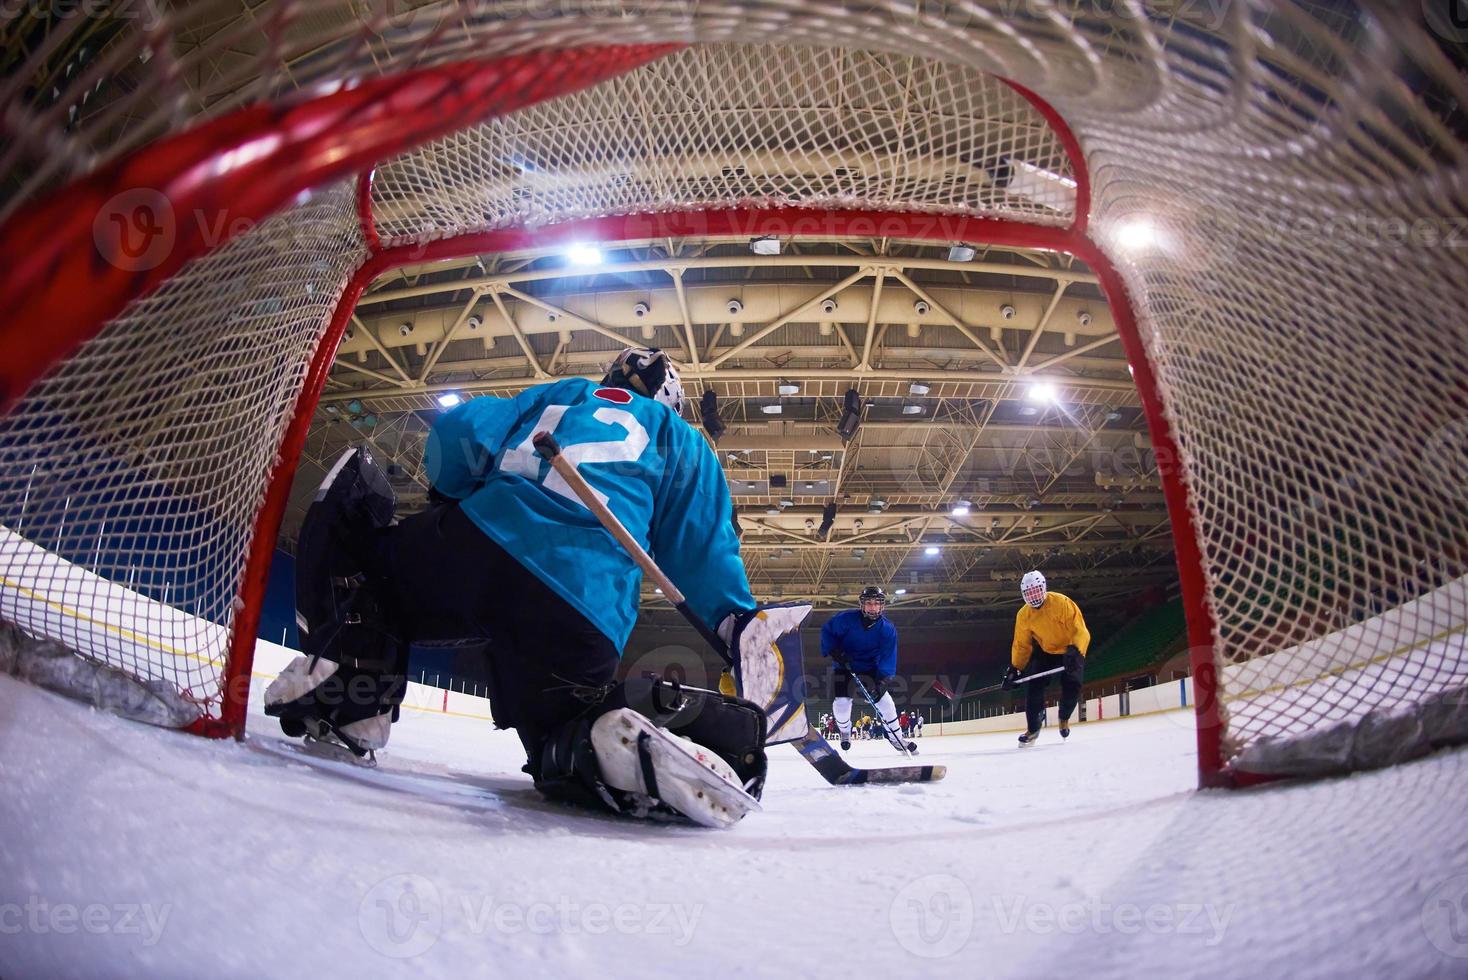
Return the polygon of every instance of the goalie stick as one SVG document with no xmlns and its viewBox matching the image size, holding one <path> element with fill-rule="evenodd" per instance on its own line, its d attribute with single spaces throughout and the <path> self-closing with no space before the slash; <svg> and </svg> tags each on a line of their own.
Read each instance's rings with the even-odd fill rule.
<svg viewBox="0 0 1468 980">
<path fill-rule="evenodd" d="M 686 598 L 594 492 L 574 466 L 565 459 L 557 442 L 549 432 L 540 432 L 533 435 L 532 443 L 538 455 L 545 459 L 657 587 L 724 662 L 733 667 L 733 658 L 726 643 L 687 605 Z M 850 766 L 831 749 L 824 737 L 809 723 L 806 733 L 794 742 L 800 754 L 832 785 L 854 785 L 866 783 L 903 783 L 937 781 L 946 776 L 946 767 L 939 765 L 904 766 L 879 769 L 861 769 Z"/>
</svg>

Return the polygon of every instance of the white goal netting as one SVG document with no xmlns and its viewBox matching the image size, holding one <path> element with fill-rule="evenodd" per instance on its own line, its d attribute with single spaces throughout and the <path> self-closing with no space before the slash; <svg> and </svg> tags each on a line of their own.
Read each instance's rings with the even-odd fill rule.
<svg viewBox="0 0 1468 980">
<path fill-rule="evenodd" d="M 575 52 L 580 45 L 681 44 L 620 77 L 444 136 L 377 166 L 369 195 L 376 231 L 386 245 L 414 245 L 490 229 L 541 228 L 584 217 L 787 207 L 1000 219 L 1084 235 L 1099 245 L 1124 280 L 1149 372 L 1181 459 L 1159 459 L 1165 481 L 1187 480 L 1187 512 L 1173 514 L 1201 555 L 1189 568 L 1196 667 L 1219 683 L 1205 711 L 1204 770 L 1296 771 L 1280 748 L 1328 732 L 1334 746 L 1362 724 L 1458 693 L 1468 681 L 1468 467 L 1468 124 L 1461 38 L 1407 4 L 1078 5 L 1067 3 L 568 3 L 556 3 L 183 5 L 110 21 L 18 23 L 3 85 L 9 143 L 0 154 L 0 216 L 11 218 L 102 167 L 244 106 L 297 104 L 343 83 L 536 50 Z M 349 182 L 322 188 L 184 269 L 31 385 L 0 425 L 0 615 L 150 677 L 167 678 L 218 714 L 229 643 L 275 457 L 341 293 L 371 250 Z M 1079 141 L 1079 161 L 1041 111 L 998 77 L 1023 85 L 1055 109 Z M 235 143 L 234 153 L 265 152 L 264 142 Z"/>
</svg>

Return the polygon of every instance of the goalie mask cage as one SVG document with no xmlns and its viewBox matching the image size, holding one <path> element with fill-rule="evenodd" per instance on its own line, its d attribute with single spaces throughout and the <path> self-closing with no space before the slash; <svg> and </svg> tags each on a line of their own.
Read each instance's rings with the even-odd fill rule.
<svg viewBox="0 0 1468 980">
<path fill-rule="evenodd" d="M 1188 617 L 1203 784 L 1389 762 L 1411 738 L 1434 745 L 1463 707 L 1468 430 L 1464 82 L 1448 56 L 1459 39 L 1431 33 L 1412 3 L 1182 5 L 1165 16 L 1150 4 L 713 2 L 565 3 L 124 5 L 102 19 L 24 13 L 7 25 L 0 346 L 0 615 L 23 630 L 181 691 L 199 706 L 202 734 L 242 732 L 261 597 L 297 456 L 355 302 L 372 278 L 403 264 L 589 238 L 606 242 L 703 235 L 873 235 L 1054 249 L 1086 262 L 1109 299 L 1145 410 L 1169 507 Z M 1052 197 L 1012 192 L 1018 169 L 1046 174 Z"/>
</svg>

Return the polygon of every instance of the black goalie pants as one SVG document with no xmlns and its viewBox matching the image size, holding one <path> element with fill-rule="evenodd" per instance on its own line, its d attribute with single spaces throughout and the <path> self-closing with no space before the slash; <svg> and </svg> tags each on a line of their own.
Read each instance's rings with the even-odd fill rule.
<svg viewBox="0 0 1468 980">
<path fill-rule="evenodd" d="M 1059 718 L 1063 723 L 1069 720 L 1078 703 L 1083 682 L 1084 664 L 1083 659 L 1081 669 L 1074 676 L 1069 671 L 1026 683 L 1026 714 L 1028 731 L 1038 731 L 1044 718 L 1046 684 L 1059 677 L 1061 694 L 1059 708 Z M 1037 649 L 1033 652 L 1025 674 L 1034 674 L 1064 666 L 1064 655 L 1044 652 Z"/>
<path fill-rule="evenodd" d="M 613 644 L 574 607 L 478 529 L 456 504 L 445 504 L 410 517 L 378 533 L 376 553 L 396 620 L 409 642 L 416 645 L 477 646 L 484 651 L 495 724 L 516 729 L 534 766 L 544 737 L 586 708 L 576 689 L 601 687 L 612 681 L 620 659 Z"/>
</svg>

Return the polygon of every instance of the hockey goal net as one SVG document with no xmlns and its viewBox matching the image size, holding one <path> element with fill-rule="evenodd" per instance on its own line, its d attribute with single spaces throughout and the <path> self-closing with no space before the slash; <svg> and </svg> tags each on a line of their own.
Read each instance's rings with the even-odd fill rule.
<svg viewBox="0 0 1468 980">
<path fill-rule="evenodd" d="M 1165 16 L 1149 4 L 712 2 L 566 3 L 120 5 L 106 16 L 14 20 L 3 87 L 7 136 L 0 156 L 4 321 L 0 326 L 0 618 L 146 679 L 166 681 L 198 704 L 200 732 L 241 732 L 263 585 L 297 455 L 355 301 L 370 279 L 399 265 L 590 236 L 606 241 L 721 234 L 875 234 L 1047 248 L 1074 254 L 1094 269 L 1109 298 L 1151 425 L 1185 584 L 1204 782 L 1375 764 L 1400 752 L 1408 724 L 1430 743 L 1461 734 L 1468 614 L 1468 402 L 1465 83 L 1450 56 L 1463 39 L 1397 3 L 1180 5 Z M 1052 195 L 1013 193 L 1016 170 L 1046 175 Z"/>
</svg>

